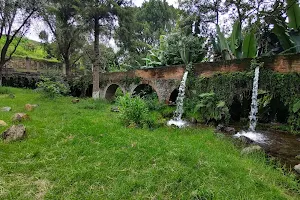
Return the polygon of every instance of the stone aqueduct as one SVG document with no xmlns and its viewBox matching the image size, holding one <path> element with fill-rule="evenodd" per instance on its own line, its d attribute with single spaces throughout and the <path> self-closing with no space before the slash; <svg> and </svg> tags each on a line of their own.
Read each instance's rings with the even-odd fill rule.
<svg viewBox="0 0 300 200">
<path fill-rule="evenodd" d="M 144 89 L 146 86 L 150 86 L 156 92 L 158 97 L 161 102 L 165 102 L 174 101 L 177 95 L 176 92 L 178 88 L 184 72 L 184 66 L 174 66 L 146 69 L 134 70 L 126 72 L 100 73 L 100 98 L 107 99 L 113 99 L 117 88 L 121 89 L 123 93 L 128 93 L 132 94 Z M 238 60 L 215 62 L 209 62 L 194 64 L 193 75 L 196 76 L 203 76 L 207 77 L 217 73 L 232 72 L 249 70 L 251 59 L 241 59 L 243 60 Z M 300 54 L 296 54 L 293 55 L 266 57 L 262 59 L 264 63 L 264 67 L 282 73 L 295 72 L 300 73 Z M 3 74 L 4 80 L 3 82 L 9 82 L 13 77 L 17 77 L 29 83 L 34 84 L 39 78 L 41 74 L 40 72 L 19 72 L 15 69 L 6 69 Z"/>
</svg>

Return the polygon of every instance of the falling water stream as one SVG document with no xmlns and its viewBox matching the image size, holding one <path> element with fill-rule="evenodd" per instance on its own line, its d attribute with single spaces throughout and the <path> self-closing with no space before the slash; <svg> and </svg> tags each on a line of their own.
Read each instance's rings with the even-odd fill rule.
<svg viewBox="0 0 300 200">
<path fill-rule="evenodd" d="M 174 118 L 170 120 L 166 123 L 170 126 L 170 125 L 174 125 L 180 128 L 187 126 L 187 122 L 181 119 L 182 117 L 183 112 L 184 112 L 183 108 L 185 93 L 186 82 L 188 74 L 188 71 L 186 70 L 183 76 L 182 80 L 180 84 L 178 96 L 176 100 L 177 107 L 173 117 Z"/>
<path fill-rule="evenodd" d="M 255 69 L 255 75 L 253 81 L 252 100 L 251 105 L 251 109 L 249 117 L 250 122 L 249 127 L 249 131 L 245 132 L 246 131 L 242 131 L 236 134 L 235 137 L 239 137 L 244 136 L 252 140 L 260 143 L 264 143 L 266 139 L 267 138 L 263 135 L 259 133 L 255 132 L 256 125 L 257 123 L 257 119 L 256 115 L 258 111 L 258 104 L 257 100 L 258 94 L 258 90 L 259 72 L 259 67 L 258 65 Z"/>
</svg>

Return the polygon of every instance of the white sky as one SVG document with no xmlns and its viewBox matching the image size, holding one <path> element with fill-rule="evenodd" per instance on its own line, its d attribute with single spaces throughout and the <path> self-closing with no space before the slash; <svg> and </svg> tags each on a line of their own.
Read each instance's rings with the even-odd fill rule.
<svg viewBox="0 0 300 200">
<path fill-rule="evenodd" d="M 40 41 L 39 37 L 39 33 L 43 30 L 47 29 L 47 28 L 41 20 L 33 20 L 33 23 L 32 23 L 30 28 L 26 36 L 27 37 L 32 40 L 39 41 Z M 178 5 L 177 0 L 167 0 L 167 1 L 169 4 L 175 6 L 173 7 L 178 7 Z M 144 1 L 145 0 L 133 0 L 133 3 L 138 6 L 140 7 Z M 112 45 L 114 45 L 113 43 Z M 110 42 L 111 44 L 111 41 Z"/>
</svg>

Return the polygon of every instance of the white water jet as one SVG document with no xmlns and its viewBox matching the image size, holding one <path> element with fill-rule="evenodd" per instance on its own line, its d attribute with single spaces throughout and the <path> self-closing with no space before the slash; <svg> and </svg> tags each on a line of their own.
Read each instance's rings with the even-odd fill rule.
<svg viewBox="0 0 300 200">
<path fill-rule="evenodd" d="M 256 117 L 258 110 L 258 102 L 257 104 L 258 90 L 259 72 L 259 67 L 258 65 L 255 69 L 255 73 L 253 81 L 252 100 L 251 105 L 251 109 L 249 117 L 250 122 L 249 126 L 249 130 L 248 132 L 242 131 L 234 135 L 234 137 L 239 137 L 243 136 L 248 138 L 252 140 L 253 141 L 260 143 L 264 143 L 267 138 L 263 135 L 259 133 L 255 132 L 255 130 L 257 122 L 257 117 Z"/>
<path fill-rule="evenodd" d="M 167 123 L 167 125 L 174 125 L 180 128 L 187 126 L 187 122 L 182 120 L 182 115 L 184 111 L 183 108 L 185 93 L 186 82 L 188 74 L 188 70 L 187 72 L 186 70 L 183 76 L 182 80 L 180 84 L 178 96 L 176 100 L 177 107 L 175 112 L 174 115 L 173 119 L 169 120 Z"/>
<path fill-rule="evenodd" d="M 255 70 L 255 75 L 253 81 L 252 99 L 251 105 L 251 109 L 249 118 L 250 120 L 249 131 L 255 132 L 256 125 L 257 123 L 257 119 L 256 115 L 258 110 L 257 98 L 258 94 L 258 90 L 259 72 L 259 67 L 256 67 Z"/>
</svg>

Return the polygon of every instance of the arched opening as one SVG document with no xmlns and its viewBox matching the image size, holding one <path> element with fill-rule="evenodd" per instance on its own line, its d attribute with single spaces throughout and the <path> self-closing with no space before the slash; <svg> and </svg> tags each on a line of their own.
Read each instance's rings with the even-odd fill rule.
<svg viewBox="0 0 300 200">
<path fill-rule="evenodd" d="M 5 77 L 2 77 L 2 82 L 3 86 L 7 86 L 7 81 Z"/>
<path fill-rule="evenodd" d="M 231 120 L 236 121 L 240 121 L 241 116 L 242 112 L 242 105 L 240 101 L 236 95 L 233 99 L 232 103 L 229 109 L 230 117 L 231 115 Z"/>
<path fill-rule="evenodd" d="M 180 90 L 177 89 L 173 90 L 173 91 L 170 96 L 169 100 L 169 104 L 171 105 L 175 105 L 176 103 L 176 102 L 178 95 L 179 91 Z"/>
<path fill-rule="evenodd" d="M 110 100 L 108 101 L 113 101 L 116 97 L 117 96 L 123 95 L 124 93 L 120 87 L 120 86 L 116 84 L 111 84 L 113 85 L 110 85 L 107 89 L 105 93 L 105 99 Z"/>
<path fill-rule="evenodd" d="M 135 88 L 133 92 L 133 96 L 140 96 L 142 98 L 148 98 L 153 96 L 154 97 L 158 97 L 156 92 L 150 85 L 146 84 L 143 84 L 139 85 Z"/>
</svg>

